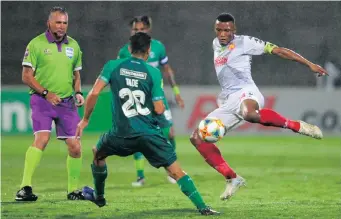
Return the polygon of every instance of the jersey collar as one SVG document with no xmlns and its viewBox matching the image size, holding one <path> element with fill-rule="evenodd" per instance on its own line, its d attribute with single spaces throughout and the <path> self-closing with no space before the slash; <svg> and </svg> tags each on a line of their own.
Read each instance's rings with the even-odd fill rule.
<svg viewBox="0 0 341 219">
<path fill-rule="evenodd" d="M 139 60 L 145 62 L 145 60 L 141 58 L 136 58 L 138 57 L 131 56 L 132 59 Z"/>
<path fill-rule="evenodd" d="M 57 43 L 57 42 L 53 36 L 48 29 L 47 31 L 46 29 L 45 34 L 45 35 L 49 43 L 55 43 L 53 42 Z M 66 44 L 67 44 L 69 43 L 67 37 L 66 33 L 62 41 L 60 42 Z"/>
</svg>

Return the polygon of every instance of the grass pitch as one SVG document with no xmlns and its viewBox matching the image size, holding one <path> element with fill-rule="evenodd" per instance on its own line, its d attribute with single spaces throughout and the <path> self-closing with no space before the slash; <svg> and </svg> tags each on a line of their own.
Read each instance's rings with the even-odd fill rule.
<svg viewBox="0 0 341 219">
<path fill-rule="evenodd" d="M 186 172 L 191 176 L 206 202 L 215 209 L 222 212 L 221 218 L 341 218 L 341 138 L 326 138 L 320 141 L 301 136 L 287 137 L 232 137 L 228 136 L 218 144 L 225 158 L 238 174 L 244 177 L 247 181 L 247 187 L 241 188 L 231 200 L 223 202 L 219 200 L 220 193 L 224 190 L 225 184 L 224 179 L 218 173 L 205 163 L 202 157 L 190 144 L 187 138 L 177 138 L 177 150 L 179 161 Z M 108 160 L 108 169 L 109 173 L 106 184 L 106 197 L 108 205 L 100 209 L 91 202 L 83 201 L 66 201 L 67 180 L 66 169 L 66 145 L 62 142 L 52 138 L 33 177 L 34 191 L 39 197 L 36 203 L 19 203 L 14 201 L 15 194 L 20 185 L 26 149 L 32 142 L 34 136 L 3 136 L 2 141 L 1 178 L 1 216 L 8 219 L 21 218 L 121 218 L 202 218 L 191 203 L 180 191 L 177 185 L 169 184 L 164 169 L 155 169 L 146 163 L 146 185 L 141 188 L 132 188 L 131 183 L 135 178 L 133 157 L 121 158 L 112 156 Z M 87 185 L 93 186 L 90 165 L 92 157 L 91 148 L 97 141 L 98 135 L 83 136 L 82 142 L 83 148 L 83 166 L 80 186 Z"/>
</svg>

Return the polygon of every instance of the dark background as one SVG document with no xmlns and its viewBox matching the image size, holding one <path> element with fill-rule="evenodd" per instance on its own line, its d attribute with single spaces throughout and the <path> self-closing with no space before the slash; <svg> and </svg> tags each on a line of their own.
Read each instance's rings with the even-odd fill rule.
<svg viewBox="0 0 341 219">
<path fill-rule="evenodd" d="M 79 42 L 83 53 L 83 64 L 82 79 L 84 84 L 92 84 L 106 61 L 116 58 L 119 48 L 128 41 L 130 33 L 128 22 L 133 16 L 146 14 L 151 16 L 153 20 L 152 36 L 165 44 L 171 65 L 176 72 L 176 79 L 179 84 L 217 84 L 213 63 L 212 41 L 215 36 L 213 26 L 216 16 L 222 12 L 231 12 L 235 17 L 239 35 L 250 35 L 292 49 L 314 62 L 323 65 L 327 59 L 337 64 L 341 64 L 341 2 L 335 2 L 5 2 L 1 1 L 1 36 L 2 40 L 1 49 L 1 77 L 3 85 L 14 84 L 21 84 L 21 63 L 26 46 L 32 38 L 45 31 L 49 8 L 53 6 L 65 6 L 69 14 L 69 27 L 68 34 Z M 305 67 L 293 62 L 283 60 L 273 56 L 266 55 L 253 58 L 253 76 L 257 84 L 262 85 L 289 86 L 315 86 L 315 76 Z"/>
</svg>

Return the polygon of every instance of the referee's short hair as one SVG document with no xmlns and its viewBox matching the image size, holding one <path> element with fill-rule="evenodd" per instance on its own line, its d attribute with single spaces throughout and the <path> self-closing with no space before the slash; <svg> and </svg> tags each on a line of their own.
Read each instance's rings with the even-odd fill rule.
<svg viewBox="0 0 341 219">
<path fill-rule="evenodd" d="M 67 15 L 68 14 L 65 8 L 63 7 L 57 6 L 55 6 L 51 8 L 49 12 L 49 19 L 51 15 L 51 14 L 55 12 L 59 12 L 59 13 Z"/>
</svg>

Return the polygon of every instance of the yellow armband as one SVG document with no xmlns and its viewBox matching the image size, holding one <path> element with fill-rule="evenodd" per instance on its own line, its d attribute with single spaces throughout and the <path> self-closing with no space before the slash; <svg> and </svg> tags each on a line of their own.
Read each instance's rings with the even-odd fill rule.
<svg viewBox="0 0 341 219">
<path fill-rule="evenodd" d="M 178 86 L 174 86 L 173 89 L 173 91 L 175 95 L 179 95 L 180 93 L 179 87 Z"/>
<path fill-rule="evenodd" d="M 277 45 L 267 42 L 266 43 L 266 44 L 264 48 L 264 52 L 270 54 L 272 54 L 272 50 L 277 47 L 279 47 Z"/>
</svg>

